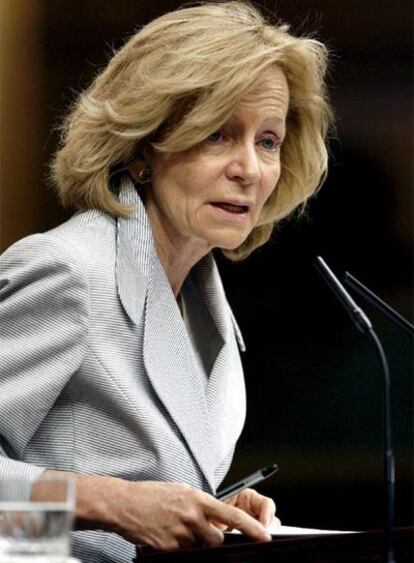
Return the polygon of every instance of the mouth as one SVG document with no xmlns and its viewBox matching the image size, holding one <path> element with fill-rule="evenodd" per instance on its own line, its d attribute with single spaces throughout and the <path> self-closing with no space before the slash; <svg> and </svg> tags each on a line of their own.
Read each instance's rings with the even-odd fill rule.
<svg viewBox="0 0 414 563">
<path fill-rule="evenodd" d="M 213 207 L 221 209 L 226 212 L 239 215 L 246 214 L 248 213 L 249 209 L 249 205 L 246 205 L 228 202 L 210 202 Z"/>
</svg>

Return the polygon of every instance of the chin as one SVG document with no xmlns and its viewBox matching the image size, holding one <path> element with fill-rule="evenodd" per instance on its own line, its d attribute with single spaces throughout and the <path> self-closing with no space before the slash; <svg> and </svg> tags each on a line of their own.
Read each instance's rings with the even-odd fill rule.
<svg viewBox="0 0 414 563">
<path fill-rule="evenodd" d="M 220 232 L 209 232 L 210 236 L 206 236 L 205 239 L 209 241 L 209 245 L 213 248 L 216 248 L 224 250 L 234 250 L 236 249 L 245 242 L 251 231 L 249 230 L 246 234 L 246 230 L 227 230 L 227 232 L 223 232 L 223 230 Z"/>
<path fill-rule="evenodd" d="M 235 237 L 231 239 L 222 240 L 215 245 L 216 248 L 219 248 L 223 250 L 234 250 L 241 246 L 245 241 L 247 238 L 247 236 L 243 237 Z"/>
</svg>

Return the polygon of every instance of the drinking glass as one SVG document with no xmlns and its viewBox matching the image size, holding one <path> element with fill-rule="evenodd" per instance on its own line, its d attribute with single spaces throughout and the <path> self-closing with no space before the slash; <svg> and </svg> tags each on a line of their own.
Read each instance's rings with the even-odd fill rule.
<svg viewBox="0 0 414 563">
<path fill-rule="evenodd" d="M 33 563 L 38 562 L 57 563 L 66 562 L 70 552 L 69 541 L 69 533 L 72 527 L 75 499 L 74 480 L 69 478 L 29 480 L 0 480 L 0 562 L 15 563 L 22 561 Z"/>
</svg>

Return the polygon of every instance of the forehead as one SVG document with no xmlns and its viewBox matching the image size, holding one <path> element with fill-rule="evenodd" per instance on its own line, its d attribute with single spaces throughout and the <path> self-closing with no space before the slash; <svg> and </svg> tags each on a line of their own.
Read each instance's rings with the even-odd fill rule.
<svg viewBox="0 0 414 563">
<path fill-rule="evenodd" d="M 242 99 L 240 103 L 240 109 L 263 109 L 270 113 L 274 112 L 279 116 L 285 117 L 287 113 L 289 104 L 289 89 L 286 77 L 283 70 L 276 66 L 271 66 L 262 73 L 253 83 L 250 89 Z"/>
</svg>

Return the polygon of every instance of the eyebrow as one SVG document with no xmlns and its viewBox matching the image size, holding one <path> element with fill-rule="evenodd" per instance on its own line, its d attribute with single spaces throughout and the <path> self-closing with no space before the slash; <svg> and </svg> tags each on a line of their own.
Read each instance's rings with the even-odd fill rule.
<svg viewBox="0 0 414 563">
<path fill-rule="evenodd" d="M 265 127 L 272 125 L 283 126 L 285 129 L 286 123 L 286 116 L 282 116 L 277 114 L 273 114 L 265 117 L 259 122 Z M 229 124 L 233 124 L 238 125 L 243 124 L 243 120 L 240 116 L 232 115 L 225 123 L 224 125 Z"/>
</svg>

